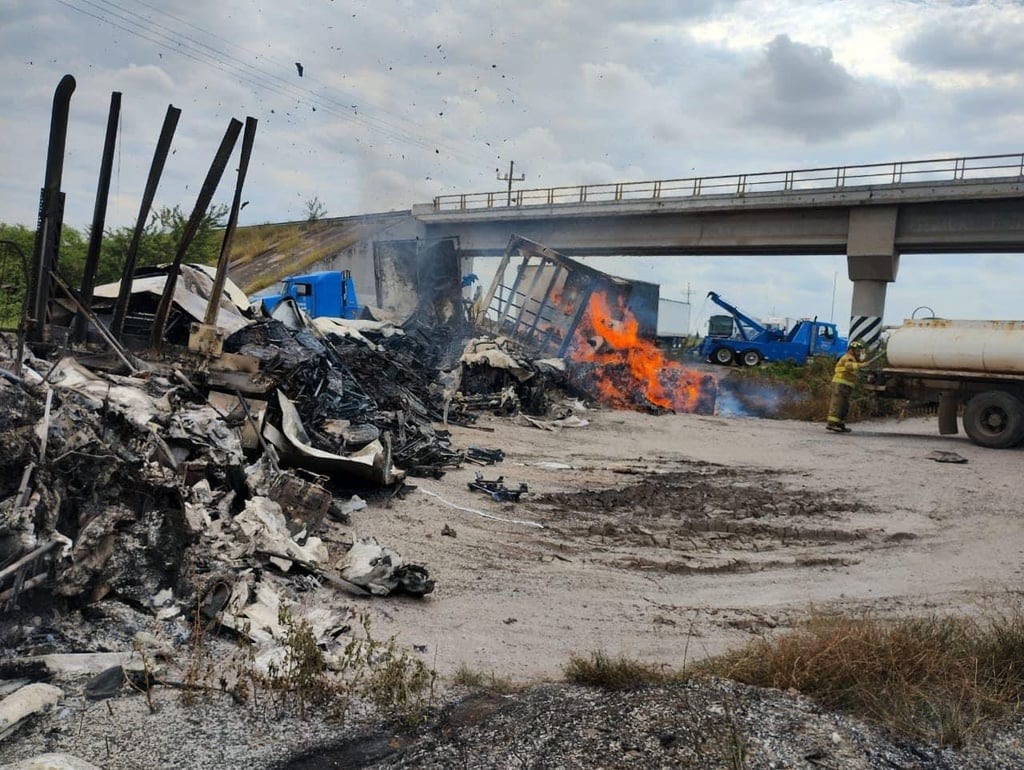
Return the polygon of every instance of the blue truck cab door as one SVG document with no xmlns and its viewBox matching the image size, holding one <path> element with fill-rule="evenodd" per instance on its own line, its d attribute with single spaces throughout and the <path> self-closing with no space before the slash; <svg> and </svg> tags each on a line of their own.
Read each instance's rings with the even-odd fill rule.
<svg viewBox="0 0 1024 770">
<path fill-rule="evenodd" d="M 843 351 L 839 350 L 840 342 L 835 326 L 831 324 L 816 323 L 814 333 L 811 349 L 811 354 L 820 354 L 836 356 L 841 355 Z"/>
<path fill-rule="evenodd" d="M 305 313 L 312 317 L 316 317 L 316 297 L 312 283 L 303 281 L 290 282 L 286 294 L 292 297 Z"/>
</svg>

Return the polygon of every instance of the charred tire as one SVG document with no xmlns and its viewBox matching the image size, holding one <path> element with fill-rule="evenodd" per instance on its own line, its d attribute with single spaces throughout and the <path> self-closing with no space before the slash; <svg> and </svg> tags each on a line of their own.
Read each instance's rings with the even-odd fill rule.
<svg viewBox="0 0 1024 770">
<path fill-rule="evenodd" d="M 753 349 L 749 349 L 741 353 L 740 360 L 743 366 L 753 367 L 759 365 L 763 359 L 763 358 L 759 351 Z"/>
<path fill-rule="evenodd" d="M 981 446 L 999 449 L 1012 447 L 1024 440 L 1024 402 L 1012 395 L 1002 391 L 988 391 L 973 397 L 966 405 L 963 415 L 964 428 L 971 441 Z"/>
<path fill-rule="evenodd" d="M 733 363 L 734 357 L 733 353 L 730 349 L 723 347 L 718 347 L 711 353 L 711 362 L 722 365 L 729 365 Z"/>
</svg>

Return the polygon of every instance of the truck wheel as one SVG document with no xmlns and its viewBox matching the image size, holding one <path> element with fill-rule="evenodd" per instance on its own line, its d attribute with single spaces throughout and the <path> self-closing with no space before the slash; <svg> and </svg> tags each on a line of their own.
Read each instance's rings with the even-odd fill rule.
<svg viewBox="0 0 1024 770">
<path fill-rule="evenodd" d="M 743 352 L 740 358 L 741 362 L 744 366 L 753 367 L 758 366 L 762 360 L 762 356 L 758 350 L 750 349 Z"/>
<path fill-rule="evenodd" d="M 712 353 L 711 358 L 714 363 L 722 365 L 730 365 L 733 361 L 733 353 L 730 349 L 723 347 L 717 347 Z"/>
<path fill-rule="evenodd" d="M 981 446 L 1000 449 L 1012 447 L 1024 440 L 1024 403 L 1011 394 L 1001 391 L 988 391 L 973 397 L 966 405 L 963 415 L 964 428 L 971 441 Z"/>
</svg>

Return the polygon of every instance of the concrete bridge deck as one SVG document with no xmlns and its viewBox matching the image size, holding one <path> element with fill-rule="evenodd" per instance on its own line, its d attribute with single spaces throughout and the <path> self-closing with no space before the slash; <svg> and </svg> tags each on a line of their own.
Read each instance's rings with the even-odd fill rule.
<svg viewBox="0 0 1024 770">
<path fill-rule="evenodd" d="M 852 209 L 898 207 L 894 253 L 1024 251 L 1024 154 L 1015 154 L 710 177 L 443 196 L 412 209 L 413 217 L 424 226 L 426 237 L 457 236 L 464 256 L 500 255 L 512 231 L 571 255 L 646 254 L 847 254 Z"/>
</svg>

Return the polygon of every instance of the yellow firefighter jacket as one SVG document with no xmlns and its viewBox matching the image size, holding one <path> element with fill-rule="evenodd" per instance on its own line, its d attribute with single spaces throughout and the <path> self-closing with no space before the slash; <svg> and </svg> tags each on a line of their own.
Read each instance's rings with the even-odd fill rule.
<svg viewBox="0 0 1024 770">
<path fill-rule="evenodd" d="M 837 361 L 832 382 L 852 386 L 857 385 L 857 377 L 858 371 L 863 364 L 857 360 L 854 354 L 848 351 Z"/>
</svg>

